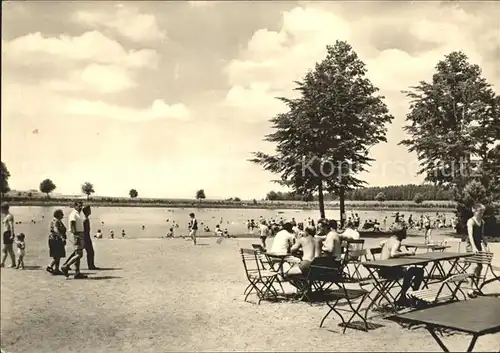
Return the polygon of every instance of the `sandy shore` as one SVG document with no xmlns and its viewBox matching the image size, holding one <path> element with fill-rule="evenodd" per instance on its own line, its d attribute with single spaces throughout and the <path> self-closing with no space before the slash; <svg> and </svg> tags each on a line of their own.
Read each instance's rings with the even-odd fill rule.
<svg viewBox="0 0 500 353">
<path fill-rule="evenodd" d="M 326 306 L 284 302 L 278 303 L 263 302 L 260 306 L 242 301 L 246 282 L 237 248 L 248 247 L 257 240 L 245 239 L 226 239 L 219 245 L 212 239 L 202 239 L 197 247 L 183 239 L 104 239 L 95 241 L 97 265 L 106 269 L 98 271 L 87 271 L 89 280 L 66 280 L 62 277 L 53 277 L 43 270 L 48 262 L 45 238 L 42 234 L 29 242 L 26 263 L 29 268 L 23 271 L 10 269 L 1 269 L 1 345 L 5 352 L 20 353 L 123 352 L 207 351 L 440 351 L 439 347 L 424 329 L 408 331 L 387 320 L 375 320 L 383 326 L 367 333 L 350 329 L 342 336 L 336 317 L 329 318 L 323 328 L 319 328 L 319 322 L 326 311 Z M 500 334 L 481 337 L 476 346 L 477 351 L 499 350 Z M 468 336 L 458 334 L 444 339 L 452 351 L 464 351 L 468 343 Z M 491 244 L 496 254 L 495 263 L 500 266 L 500 244 Z M 488 291 L 500 292 L 499 286 L 493 284 Z"/>
</svg>

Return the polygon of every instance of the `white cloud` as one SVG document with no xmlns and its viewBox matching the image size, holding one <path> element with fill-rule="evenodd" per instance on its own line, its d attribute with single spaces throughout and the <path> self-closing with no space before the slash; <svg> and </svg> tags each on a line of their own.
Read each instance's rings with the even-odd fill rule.
<svg viewBox="0 0 500 353">
<path fill-rule="evenodd" d="M 83 69 L 72 73 L 67 80 L 52 80 L 47 83 L 48 87 L 56 91 L 91 91 L 106 94 L 120 92 L 131 88 L 136 85 L 130 76 L 130 72 L 127 70 L 117 66 L 109 65 L 90 64 Z"/>
<path fill-rule="evenodd" d="M 268 119 L 278 113 L 285 111 L 286 107 L 282 102 L 275 98 L 272 91 L 269 90 L 269 86 L 264 84 L 253 84 L 248 88 L 237 85 L 232 87 L 225 97 L 225 104 L 230 107 L 244 110 L 245 114 L 244 116 L 240 115 L 239 118 L 253 121 L 265 119 Z M 264 116 L 260 115 L 264 110 L 268 115 Z"/>
<path fill-rule="evenodd" d="M 397 17 L 388 19 L 395 28 L 399 25 L 404 25 L 412 36 L 406 40 L 429 43 L 435 47 L 412 54 L 399 49 L 376 50 L 371 42 L 370 32 L 376 33 L 379 26 L 384 24 L 384 17 L 370 18 L 364 17 L 351 21 L 345 20 L 331 10 L 316 8 L 312 3 L 283 13 L 283 23 L 279 31 L 260 29 L 256 31 L 241 54 L 227 64 L 226 71 L 230 84 L 248 87 L 254 83 L 267 84 L 273 89 L 289 92 L 294 80 L 300 79 L 308 70 L 314 68 L 314 63 L 324 58 L 326 45 L 332 44 L 338 39 L 348 41 L 368 67 L 368 75 L 379 80 L 382 89 L 397 90 L 405 89 L 423 79 L 429 79 L 437 61 L 453 50 L 464 50 L 472 62 L 480 64 L 490 80 L 497 80 L 493 64 L 484 60 L 480 48 L 493 48 L 492 39 L 500 37 L 496 28 L 481 28 L 481 20 L 458 9 L 450 9 L 445 13 L 440 14 L 445 18 L 428 18 L 428 12 L 410 11 Z"/>
<path fill-rule="evenodd" d="M 104 27 L 112 29 L 135 42 L 146 42 L 166 39 L 166 32 L 160 29 L 154 15 L 148 14 L 140 13 L 138 9 L 128 4 L 118 4 L 113 10 L 108 12 L 98 11 L 79 11 L 75 13 L 73 17 L 77 21 L 96 28 Z"/>
<path fill-rule="evenodd" d="M 150 49 L 132 50 L 127 51 L 121 44 L 105 36 L 101 33 L 97 31 L 88 31 L 79 36 L 72 37 L 67 35 L 62 35 L 58 37 L 45 37 L 39 32 L 28 34 L 3 43 L 3 53 L 6 60 L 15 61 L 23 60 L 26 64 L 34 63 L 32 61 L 53 63 L 54 57 L 67 60 L 80 61 L 88 61 L 101 64 L 110 64 L 133 68 L 153 68 L 157 67 L 159 57 L 155 50 Z"/>
<path fill-rule="evenodd" d="M 201 1 L 188 1 L 188 3 L 191 7 L 196 8 L 202 8 L 211 7 L 215 5 L 218 2 L 214 0 L 208 1 L 203 1 L 199 0 Z"/>
<path fill-rule="evenodd" d="M 392 114 L 396 117 L 387 134 L 389 143 L 376 146 L 372 152 L 373 158 L 386 161 L 388 155 L 408 161 L 414 158 L 402 147 L 396 144 L 405 136 L 401 128 L 408 108 L 408 101 L 400 92 L 423 80 L 431 80 L 437 62 L 452 51 L 463 50 L 472 63 L 480 65 L 487 80 L 500 89 L 500 73 L 491 57 L 500 42 L 498 29 L 459 9 L 439 8 L 439 4 L 426 4 L 424 9 L 415 4 L 411 10 L 374 17 L 358 17 L 350 21 L 340 15 L 338 11 L 310 3 L 283 13 L 281 28 L 277 32 L 263 28 L 256 31 L 240 54 L 228 63 L 225 69 L 231 87 L 225 98 L 225 103 L 234 109 L 232 114 L 238 116 L 257 116 L 261 119 L 268 119 L 277 113 L 277 105 L 271 103 L 275 96 L 294 96 L 294 81 L 302 78 L 307 71 L 314 68 L 314 64 L 325 57 L 326 45 L 333 45 L 337 39 L 348 41 L 367 66 L 369 79 L 379 87 Z M 400 180 L 395 176 L 390 180 L 375 180 L 376 175 L 372 173 L 365 178 L 373 184 L 402 183 L 408 182 L 408 174 Z M 394 43 L 394 48 L 387 47 L 387 43 Z M 435 6 L 434 11 L 428 6 Z"/>
<path fill-rule="evenodd" d="M 68 99 L 63 108 L 65 113 L 74 116 L 84 116 L 122 120 L 132 122 L 142 122 L 160 119 L 173 119 L 184 120 L 189 119 L 189 110 L 184 104 L 180 103 L 170 105 L 166 104 L 163 100 L 159 99 L 154 100 L 150 107 L 143 109 L 135 109 L 111 104 L 101 101 L 94 101 L 82 99 Z"/>
</svg>

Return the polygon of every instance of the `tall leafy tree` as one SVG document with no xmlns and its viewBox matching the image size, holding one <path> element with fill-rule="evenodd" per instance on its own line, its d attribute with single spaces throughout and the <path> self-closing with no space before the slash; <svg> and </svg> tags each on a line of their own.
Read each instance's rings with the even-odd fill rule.
<svg viewBox="0 0 500 353">
<path fill-rule="evenodd" d="M 288 111 L 271 119 L 275 131 L 264 138 L 276 145 L 276 153 L 272 155 L 256 151 L 251 161 L 280 176 L 276 182 L 291 188 L 298 194 L 303 195 L 317 193 L 321 217 L 325 217 L 324 200 L 324 192 L 340 193 L 365 183 L 355 175 L 367 168 L 372 160 L 368 155 L 371 146 L 386 140 L 386 124 L 393 120 L 377 89 L 366 77 L 365 65 L 347 42 L 338 41 L 332 46 L 327 46 L 327 57 L 322 61 L 317 63 L 313 71 L 308 72 L 301 81 L 295 82 L 299 98 L 292 99 L 284 97 L 278 98 L 288 106 Z"/>
<path fill-rule="evenodd" d="M 51 179 L 45 179 L 40 183 L 39 188 L 40 192 L 45 193 L 49 198 L 49 194 L 55 190 L 56 188 L 56 186 Z"/>
<path fill-rule="evenodd" d="M 135 189 L 131 189 L 129 192 L 129 196 L 132 198 L 137 198 L 138 196 L 138 191 Z"/>
<path fill-rule="evenodd" d="M 469 63 L 465 54 L 461 52 L 452 52 L 436 65 L 436 71 L 431 82 L 422 81 L 404 93 L 411 99 L 410 110 L 406 119 L 409 124 L 403 128 L 411 137 L 400 142 L 416 153 L 421 167 L 419 173 L 425 175 L 426 181 L 454 186 L 458 190 L 462 189 L 470 180 L 478 175 L 471 161 L 476 158 L 487 163 L 494 147 L 495 142 L 500 140 L 500 98 L 496 95 L 491 86 L 481 75 L 480 66 Z"/>
<path fill-rule="evenodd" d="M 81 190 L 83 194 L 87 195 L 87 199 L 89 199 L 91 194 L 95 193 L 94 187 L 92 183 L 88 182 L 86 182 L 81 186 Z"/>
<path fill-rule="evenodd" d="M 10 186 L 9 188 L 8 180 L 10 176 L 10 174 L 4 162 L 2 162 L 4 161 L 0 162 L 0 179 L 1 177 L 0 184 L 0 194 L 2 194 L 6 193 L 10 191 Z"/>
<path fill-rule="evenodd" d="M 464 192 L 466 186 L 474 180 L 481 183 L 486 193 L 483 199 L 490 200 L 493 194 L 500 187 L 498 163 L 499 149 L 497 145 L 500 138 L 500 98 L 482 75 L 481 68 L 477 65 L 469 63 L 467 56 L 462 52 L 452 52 L 436 64 L 436 71 L 430 82 L 423 81 L 404 93 L 411 99 L 410 110 L 406 119 L 409 124 L 403 128 L 411 137 L 400 142 L 416 153 L 421 167 L 419 173 L 424 175 L 427 181 L 452 187 L 455 192 L 455 198 L 458 203 L 458 211 L 462 225 L 470 214 L 469 205 L 469 195 Z M 473 160 L 479 160 L 482 164 L 481 168 L 476 168 Z"/>
</svg>

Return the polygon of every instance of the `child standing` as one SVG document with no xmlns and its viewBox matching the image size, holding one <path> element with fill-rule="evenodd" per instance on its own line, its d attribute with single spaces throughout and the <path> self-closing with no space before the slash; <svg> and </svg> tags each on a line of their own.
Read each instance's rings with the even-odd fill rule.
<svg viewBox="0 0 500 353">
<path fill-rule="evenodd" d="M 18 258 L 17 269 L 23 269 L 24 271 L 24 265 L 25 247 L 26 249 L 25 240 L 25 233 L 21 233 L 17 235 L 17 242 L 16 240 Z"/>
</svg>

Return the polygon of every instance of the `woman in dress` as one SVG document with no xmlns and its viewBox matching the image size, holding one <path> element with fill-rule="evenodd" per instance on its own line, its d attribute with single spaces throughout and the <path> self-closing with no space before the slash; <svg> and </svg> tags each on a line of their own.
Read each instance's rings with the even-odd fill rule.
<svg viewBox="0 0 500 353">
<path fill-rule="evenodd" d="M 473 206 L 473 216 L 468 220 L 467 225 L 467 232 L 468 232 L 466 248 L 468 252 L 478 253 L 484 251 L 489 251 L 488 244 L 484 235 L 484 222 L 483 218 L 485 210 L 485 206 L 481 204 Z M 482 268 L 482 264 L 478 263 L 474 270 L 474 277 L 479 278 L 481 274 Z M 477 294 L 472 290 L 468 293 L 471 298 Z M 473 285 L 472 282 L 475 278 L 471 278 L 471 286 Z"/>
<path fill-rule="evenodd" d="M 66 240 L 66 227 L 63 223 L 62 220 L 64 216 L 63 211 L 57 208 L 53 215 L 54 217 L 52 221 L 50 226 L 49 241 L 49 255 L 52 259 L 46 270 L 54 275 L 59 275 L 63 273 L 59 269 L 60 264 L 60 260 L 66 256 L 65 250 Z"/>
</svg>

